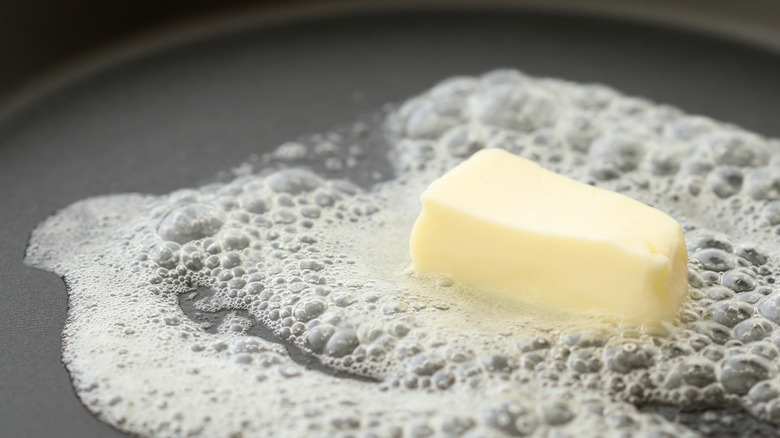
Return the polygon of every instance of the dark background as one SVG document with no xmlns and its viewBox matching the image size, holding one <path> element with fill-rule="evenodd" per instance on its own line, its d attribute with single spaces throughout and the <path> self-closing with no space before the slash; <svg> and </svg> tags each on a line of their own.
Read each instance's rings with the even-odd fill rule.
<svg viewBox="0 0 780 438">
<path fill-rule="evenodd" d="M 477 74 L 499 67 L 519 68 L 531 74 L 606 83 L 626 93 L 676 105 L 687 111 L 727 120 L 768 136 L 780 137 L 780 39 L 776 1 L 606 1 L 579 2 L 552 1 L 542 9 L 536 2 L 467 9 L 431 2 L 425 7 L 290 2 L 253 4 L 243 1 L 219 2 L 164 0 L 153 2 L 120 2 L 74 1 L 28 2 L 5 0 L 0 15 L 0 110 L 0 183 L 0 437 L 102 437 L 120 434 L 92 417 L 77 401 L 59 357 L 67 303 L 64 285 L 55 275 L 26 267 L 21 262 L 31 228 L 55 210 L 88 196 L 122 192 L 161 193 L 197 184 L 253 154 L 308 133 L 323 132 L 392 101 L 400 101 L 454 74 Z M 748 430 L 738 423 L 733 434 Z"/>
<path fill-rule="evenodd" d="M 298 14 L 314 11 L 314 14 L 356 9 L 437 8 L 472 6 L 577 11 L 600 15 L 637 18 L 641 20 L 675 24 L 748 40 L 780 48 L 780 6 L 776 0 L 486 0 L 479 1 L 465 0 L 307 0 L 162 0 L 148 1 L 126 0 L 105 1 L 95 0 L 1 0 L 0 5 L 0 109 L 4 100 L 23 97 L 47 80 L 60 79 L 65 69 L 79 67 L 81 62 L 111 51 L 120 43 L 139 42 L 146 36 L 158 36 L 167 29 L 175 29 L 213 21 L 222 17 L 273 16 L 293 10 Z"/>
<path fill-rule="evenodd" d="M 67 0 L 32 1 L 24 0 L 3 0 L 0 9 L 0 92 L 5 93 L 23 86 L 28 87 L 50 70 L 59 68 L 91 52 L 110 49 L 111 45 L 118 40 L 134 36 L 186 21 L 216 15 L 255 4 L 261 6 L 271 2 L 252 2 L 248 0 L 175 0 L 143 1 L 121 0 L 115 1 Z"/>
</svg>

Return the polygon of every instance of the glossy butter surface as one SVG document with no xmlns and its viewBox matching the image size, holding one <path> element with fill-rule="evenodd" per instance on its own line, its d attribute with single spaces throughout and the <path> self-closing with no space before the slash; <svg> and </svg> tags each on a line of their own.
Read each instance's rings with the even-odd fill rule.
<svg viewBox="0 0 780 438">
<path fill-rule="evenodd" d="M 687 291 L 687 251 L 679 223 L 666 214 L 623 195 L 584 184 L 545 170 L 537 164 L 502 150 L 490 149 L 479 152 L 430 185 L 421 197 L 422 211 L 412 231 L 410 249 L 415 270 L 426 273 L 445 273 L 462 282 L 498 296 L 519 297 L 539 305 L 582 311 L 604 311 L 644 319 L 668 319 L 675 315 Z"/>
</svg>

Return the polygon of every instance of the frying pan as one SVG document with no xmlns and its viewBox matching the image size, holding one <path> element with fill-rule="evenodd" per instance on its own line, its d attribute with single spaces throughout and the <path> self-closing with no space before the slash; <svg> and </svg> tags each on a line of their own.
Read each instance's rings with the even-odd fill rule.
<svg viewBox="0 0 780 438">
<path fill-rule="evenodd" d="M 210 7 L 197 1 L 189 15 L 174 10 L 184 2 L 162 2 L 147 18 L 140 8 L 112 33 L 110 26 L 85 26 L 80 32 L 94 31 L 98 46 L 81 37 L 61 37 L 83 53 L 101 47 L 101 55 L 59 70 L 40 58 L 47 53 L 41 37 L 23 39 L 35 30 L 20 24 L 3 28 L 0 65 L 9 65 L 0 81 L 0 307 L 0 436 L 112 437 L 124 435 L 95 419 L 79 404 L 60 359 L 61 335 L 67 304 L 65 287 L 57 276 L 23 266 L 22 260 L 30 230 L 51 212 L 88 196 L 122 192 L 162 193 L 199 183 L 257 153 L 304 134 L 322 132 L 390 102 L 403 100 L 455 74 L 476 74 L 499 67 L 514 67 L 534 75 L 559 77 L 580 82 L 602 82 L 626 93 L 676 105 L 684 110 L 735 123 L 767 136 L 780 136 L 780 14 L 772 1 L 588 2 L 560 2 L 491 2 L 489 7 L 475 3 L 405 5 L 333 3 L 263 5 L 231 15 L 223 13 L 240 1 Z M 735 411 L 733 425 L 707 425 L 697 412 L 681 413 L 669 408 L 645 407 L 688 424 L 698 431 L 737 436 L 747 433 L 777 434 L 774 428 Z M 17 38 L 42 54 L 18 58 L 19 49 L 7 50 L 8 38 Z M 195 23 L 164 33 L 165 23 L 201 15 Z M 51 57 L 60 63 L 79 57 L 70 53 Z M 204 21 L 203 15 L 218 8 L 221 17 Z M 139 37 L 124 43 L 110 43 L 135 32 Z"/>
</svg>

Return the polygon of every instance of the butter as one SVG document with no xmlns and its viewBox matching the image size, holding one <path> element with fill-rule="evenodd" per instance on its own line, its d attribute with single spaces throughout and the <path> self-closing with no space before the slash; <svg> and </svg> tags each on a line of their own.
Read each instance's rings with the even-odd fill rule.
<svg viewBox="0 0 780 438">
<path fill-rule="evenodd" d="M 670 319 L 675 316 L 687 292 L 687 250 L 679 223 L 666 214 L 623 195 L 577 182 L 544 169 L 537 164 L 499 149 L 480 151 L 431 184 L 421 195 L 422 210 L 414 225 L 410 241 L 410 249 L 414 270 L 423 273 L 445 273 L 463 283 L 500 298 L 516 297 L 540 306 L 577 311 L 616 314 L 644 320 Z"/>
</svg>

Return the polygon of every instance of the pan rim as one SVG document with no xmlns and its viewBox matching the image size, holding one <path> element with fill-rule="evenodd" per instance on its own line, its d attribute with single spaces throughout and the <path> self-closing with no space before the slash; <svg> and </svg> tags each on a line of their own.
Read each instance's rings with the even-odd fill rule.
<svg viewBox="0 0 780 438">
<path fill-rule="evenodd" d="M 111 41 L 106 45 L 77 54 L 66 62 L 35 75 L 16 89 L 0 92 L 0 123 L 50 94 L 118 65 L 129 63 L 141 58 L 217 37 L 263 27 L 283 26 L 303 22 L 363 15 L 434 12 L 502 11 L 560 16 L 578 16 L 588 20 L 597 19 L 656 27 L 660 29 L 691 33 L 711 39 L 743 45 L 747 48 L 780 55 L 780 12 L 774 14 L 764 13 L 777 5 L 773 0 L 753 0 L 747 3 L 730 0 L 678 0 L 674 5 L 648 0 L 617 1 L 613 0 L 595 0 L 584 2 L 573 0 L 453 0 L 445 2 L 438 0 L 375 0 L 368 2 L 357 0 L 305 0 L 282 5 L 275 3 L 269 5 L 242 7 L 214 15 L 189 18 L 177 23 L 165 23 L 161 27 Z M 761 20 L 760 26 L 749 20 Z"/>
</svg>

